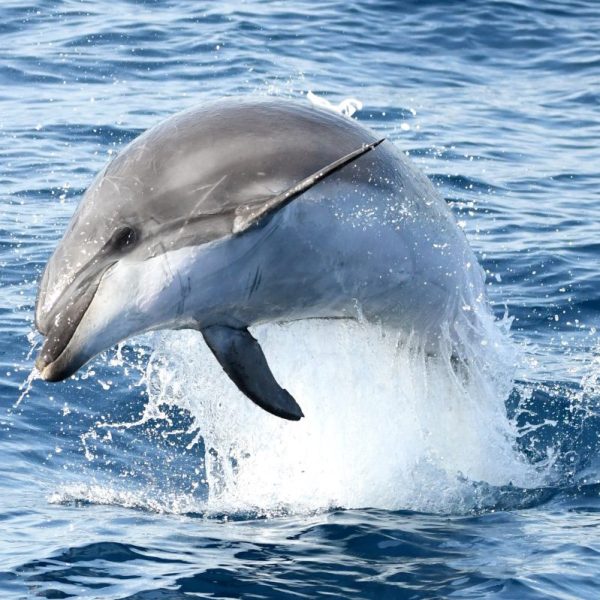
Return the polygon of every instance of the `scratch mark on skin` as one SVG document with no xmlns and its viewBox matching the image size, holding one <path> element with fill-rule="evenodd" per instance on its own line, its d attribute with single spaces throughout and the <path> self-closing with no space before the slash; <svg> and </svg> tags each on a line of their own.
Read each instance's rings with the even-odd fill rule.
<svg viewBox="0 0 600 600">
<path fill-rule="evenodd" d="M 195 194 L 208 188 L 213 188 L 209 192 L 222 182 L 226 175 L 224 175 L 218 183 L 214 184 L 206 184 L 193 189 L 188 192 L 191 195 Z M 197 209 L 199 204 L 206 198 L 206 193 L 194 207 L 193 212 Z"/>
<path fill-rule="evenodd" d="M 262 271 L 260 267 L 257 267 L 253 280 L 248 293 L 248 299 L 250 299 L 254 293 L 258 290 L 262 279 Z"/>
<path fill-rule="evenodd" d="M 215 189 L 223 183 L 227 177 L 227 174 L 224 174 L 215 184 L 208 184 L 204 186 L 197 188 L 193 192 L 206 189 L 205 193 L 201 195 L 197 202 L 195 203 L 190 212 L 187 219 L 184 220 L 178 232 L 178 235 L 181 236 L 185 227 L 187 226 L 197 213 L 199 208 L 209 195 L 214 192 Z"/>
<path fill-rule="evenodd" d="M 103 178 L 103 182 L 105 182 L 109 184 L 114 188 L 116 193 L 119 194 L 120 190 L 119 184 L 117 182 L 118 179 L 122 179 L 121 177 L 112 175 L 105 174 Z"/>
<path fill-rule="evenodd" d="M 177 309 L 177 316 L 179 317 L 183 315 L 185 307 L 185 301 L 191 294 L 192 285 L 191 284 L 191 277 L 187 276 L 185 284 L 184 285 L 182 281 L 180 276 L 180 282 L 182 285 L 182 296 Z"/>
<path fill-rule="evenodd" d="M 191 218 L 195 215 L 197 211 L 200 206 L 213 191 L 225 181 L 228 175 L 224 174 L 218 181 L 213 184 L 209 184 L 196 189 L 200 190 L 208 188 L 195 204 L 192 209 L 189 216 Z"/>
</svg>

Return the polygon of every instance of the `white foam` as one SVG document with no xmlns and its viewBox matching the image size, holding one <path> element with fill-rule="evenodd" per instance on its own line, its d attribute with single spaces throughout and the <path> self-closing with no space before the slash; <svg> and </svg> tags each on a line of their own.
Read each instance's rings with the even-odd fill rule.
<svg viewBox="0 0 600 600">
<path fill-rule="evenodd" d="M 114 506 L 144 510 L 160 513 L 177 514 L 194 513 L 198 508 L 198 504 L 194 497 L 187 494 L 165 493 L 158 490 L 133 490 L 121 489 L 97 483 L 66 484 L 60 490 L 56 490 L 48 496 L 48 501 L 52 504 L 68 504 L 80 502 L 88 502 L 92 504 Z"/>
<path fill-rule="evenodd" d="M 162 404 L 176 405 L 189 411 L 206 446 L 206 476 L 210 495 L 202 510 L 219 513 L 257 511 L 267 514 L 313 512 L 331 507 L 405 509 L 463 513 L 473 492 L 472 482 L 530 487 L 540 478 L 515 449 L 516 429 L 506 416 L 504 402 L 512 384 L 509 346 L 502 346 L 502 337 L 494 325 L 493 343 L 474 349 L 458 369 L 448 356 L 428 357 L 418 345 L 376 325 L 338 320 L 314 320 L 258 327 L 254 329 L 277 379 L 300 403 L 306 417 L 299 422 L 286 422 L 262 411 L 240 393 L 223 372 L 197 332 L 186 331 L 160 333 L 148 367 L 149 413 L 158 414 Z"/>
</svg>

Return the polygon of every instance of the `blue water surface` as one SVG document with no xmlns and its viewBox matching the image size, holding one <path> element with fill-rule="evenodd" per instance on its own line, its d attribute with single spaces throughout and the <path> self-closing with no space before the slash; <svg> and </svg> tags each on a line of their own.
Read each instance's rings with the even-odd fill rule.
<svg viewBox="0 0 600 600">
<path fill-rule="evenodd" d="M 304 2 L 260 1 L 4 0 L 0 6 L 0 460 L 0 597 L 5 598 L 132 598 L 148 600 L 187 598 L 600 598 L 600 322 L 600 6 L 596 0 L 428 2 L 385 0 Z M 84 374 L 61 385 L 28 380 L 38 339 L 32 328 L 37 281 L 84 189 L 107 160 L 141 132 L 174 112 L 226 96 L 274 95 L 306 102 L 309 91 L 335 105 L 350 97 L 364 104 L 353 117 L 405 149 L 449 201 L 488 275 L 490 300 L 498 317 L 513 316 L 512 338 L 519 351 L 513 389 L 506 399 L 506 413 L 517 431 L 514 453 L 543 476 L 527 484 L 467 482 L 457 500 L 438 501 L 436 486 L 409 490 L 406 506 L 267 511 L 203 510 L 207 492 L 202 467 L 206 449 L 186 407 L 164 401 L 161 415 L 143 419 L 151 392 L 143 376 L 153 340 L 131 344 L 98 358 Z M 106 423 L 135 423 L 139 426 L 109 428 Z"/>
</svg>

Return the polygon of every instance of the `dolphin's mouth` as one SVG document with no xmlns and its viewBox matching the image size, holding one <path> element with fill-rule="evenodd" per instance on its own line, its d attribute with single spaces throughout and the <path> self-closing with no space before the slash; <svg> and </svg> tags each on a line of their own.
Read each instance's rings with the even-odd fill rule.
<svg viewBox="0 0 600 600">
<path fill-rule="evenodd" d="M 48 320 L 47 335 L 36 361 L 36 367 L 45 381 L 60 381 L 74 374 L 84 362 L 76 356 L 70 356 L 68 349 L 70 343 L 95 296 L 96 292 L 109 265 L 102 270 L 82 291 L 76 289 L 73 294 L 65 293 L 68 299 L 65 303 L 58 300 Z"/>
</svg>

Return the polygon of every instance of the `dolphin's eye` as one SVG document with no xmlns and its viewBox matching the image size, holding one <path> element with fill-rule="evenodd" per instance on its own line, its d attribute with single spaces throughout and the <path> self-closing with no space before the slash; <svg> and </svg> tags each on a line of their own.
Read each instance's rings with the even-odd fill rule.
<svg viewBox="0 0 600 600">
<path fill-rule="evenodd" d="M 137 240 L 137 234 L 136 230 L 129 226 L 123 226 L 114 232 L 110 240 L 110 246 L 117 251 L 125 251 L 131 249 Z"/>
</svg>

